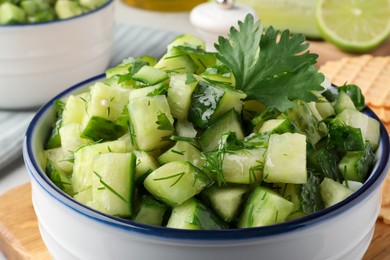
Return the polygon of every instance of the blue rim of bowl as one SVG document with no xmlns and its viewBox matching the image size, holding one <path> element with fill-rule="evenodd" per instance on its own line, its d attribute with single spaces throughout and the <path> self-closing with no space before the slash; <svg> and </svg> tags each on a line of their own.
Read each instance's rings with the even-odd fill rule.
<svg viewBox="0 0 390 260">
<path fill-rule="evenodd" d="M 29 174 L 47 194 L 71 210 L 83 216 L 106 225 L 128 231 L 154 237 L 191 240 L 218 240 L 218 241 L 238 239 L 243 240 L 280 235 L 330 221 L 333 217 L 339 215 L 355 206 L 365 199 L 378 188 L 384 179 L 390 166 L 389 136 L 385 128 L 379 119 L 371 109 L 365 108 L 363 112 L 380 122 L 380 143 L 382 147 L 382 154 L 373 171 L 369 178 L 360 189 L 338 204 L 301 218 L 269 226 L 243 229 L 211 230 L 185 230 L 154 226 L 137 223 L 133 221 L 112 216 L 99 212 L 84 205 L 76 201 L 62 191 L 54 184 L 50 180 L 45 173 L 41 171 L 33 152 L 32 146 L 35 127 L 46 111 L 53 106 L 55 101 L 64 97 L 76 90 L 104 78 L 104 73 L 86 80 L 60 93 L 42 107 L 36 114 L 29 125 L 26 133 L 23 148 L 23 155 Z"/>
<path fill-rule="evenodd" d="M 103 9 L 104 9 L 114 3 L 114 0 L 107 0 L 103 5 L 99 7 L 88 12 L 83 13 L 79 15 L 63 19 L 57 19 L 49 21 L 32 23 L 11 24 L 0 24 L 0 29 L 5 28 L 21 28 L 35 26 L 41 26 L 51 24 L 55 24 L 69 21 L 74 20 L 91 15 Z"/>
</svg>

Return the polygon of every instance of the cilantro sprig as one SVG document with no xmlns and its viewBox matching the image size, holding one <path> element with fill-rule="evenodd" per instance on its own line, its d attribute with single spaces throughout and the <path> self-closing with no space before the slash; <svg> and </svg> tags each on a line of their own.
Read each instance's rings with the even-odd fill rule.
<svg viewBox="0 0 390 260">
<path fill-rule="evenodd" d="M 282 112 L 293 106 L 293 100 L 301 100 L 307 102 L 314 101 L 318 98 L 311 92 L 323 90 L 321 84 L 325 77 L 319 72 L 314 65 L 319 55 L 311 53 L 307 50 L 309 45 L 305 40 L 304 34 L 297 34 L 291 35 L 288 30 L 281 32 L 270 27 L 265 30 L 260 21 L 254 22 L 253 16 L 249 14 L 243 21 L 238 22 L 239 30 L 233 27 L 230 29 L 230 33 L 227 38 L 220 36 L 215 46 L 217 51 L 216 57 L 231 70 L 235 78 L 236 84 L 236 88 L 246 93 L 248 100 L 258 100 L 269 108 L 275 108 Z"/>
</svg>

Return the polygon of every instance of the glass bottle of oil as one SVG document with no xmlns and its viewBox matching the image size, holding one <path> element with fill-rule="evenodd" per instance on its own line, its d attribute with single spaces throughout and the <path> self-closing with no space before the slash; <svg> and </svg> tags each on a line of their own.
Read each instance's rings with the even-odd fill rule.
<svg viewBox="0 0 390 260">
<path fill-rule="evenodd" d="M 159 11 L 172 12 L 189 11 L 197 5 L 198 5 L 207 1 L 208 0 L 123 0 L 124 2 L 130 6 L 131 6 L 148 10 Z"/>
</svg>

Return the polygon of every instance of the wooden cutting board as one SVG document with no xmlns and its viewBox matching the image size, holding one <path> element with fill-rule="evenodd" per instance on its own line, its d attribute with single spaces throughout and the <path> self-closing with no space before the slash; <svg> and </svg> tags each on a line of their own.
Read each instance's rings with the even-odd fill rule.
<svg viewBox="0 0 390 260">
<path fill-rule="evenodd" d="M 42 260 L 51 259 L 51 257 L 41 238 L 38 228 L 36 216 L 33 209 L 31 198 L 31 184 L 27 183 L 9 191 L 0 197 L 0 250 L 9 260 L 20 259 L 38 259 Z M 363 259 L 365 260 L 380 259 L 390 259 L 390 225 L 386 225 L 382 221 L 378 220 L 376 224 L 376 228 L 373 240 L 368 250 Z"/>
</svg>

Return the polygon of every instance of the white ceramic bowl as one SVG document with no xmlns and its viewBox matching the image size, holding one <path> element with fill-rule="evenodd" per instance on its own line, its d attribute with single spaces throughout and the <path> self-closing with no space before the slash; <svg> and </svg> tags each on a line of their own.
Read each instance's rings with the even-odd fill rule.
<svg viewBox="0 0 390 260">
<path fill-rule="evenodd" d="M 91 12 L 72 18 L 36 24 L 0 25 L 0 108 L 15 109 L 36 107 L 45 103 L 52 97 L 66 88 L 92 76 L 102 73 L 109 63 L 113 41 L 114 17 L 114 0 L 109 0 L 106 4 Z"/>
<path fill-rule="evenodd" d="M 40 230 L 44 241 L 55 259 L 148 259 L 171 260 L 181 259 L 190 260 L 200 259 L 205 260 L 219 259 L 228 260 L 246 259 L 299 260 L 332 259 L 353 260 L 360 259 L 367 249 L 372 238 L 376 221 L 380 207 L 381 192 L 380 187 L 389 167 L 389 135 L 381 124 L 381 137 L 375 167 L 369 178 L 360 189 L 341 203 L 306 217 L 288 222 L 270 226 L 257 228 L 214 231 L 179 230 L 145 225 L 103 214 L 82 205 L 65 194 L 52 183 L 42 169 L 43 147 L 55 117 L 53 105 L 55 100 L 65 97 L 71 93 L 80 93 L 86 90 L 87 85 L 104 77 L 100 76 L 83 82 L 61 93 L 41 108 L 32 121 L 27 131 L 24 146 L 24 159 L 32 181 L 32 195 L 34 208 L 38 218 Z M 365 113 L 377 119 L 371 110 L 366 109 Z"/>
</svg>

